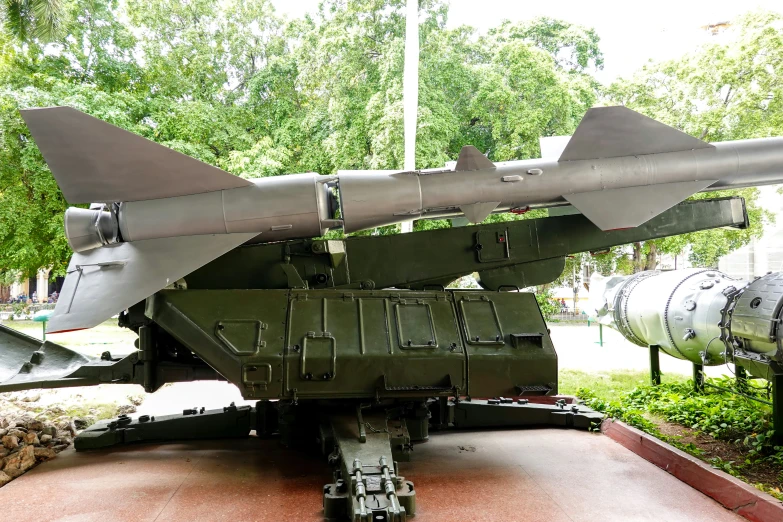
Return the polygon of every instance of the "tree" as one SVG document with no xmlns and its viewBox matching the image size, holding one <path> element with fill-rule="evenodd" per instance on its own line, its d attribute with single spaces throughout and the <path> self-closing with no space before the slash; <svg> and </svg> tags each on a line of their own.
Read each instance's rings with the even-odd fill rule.
<svg viewBox="0 0 783 522">
<path fill-rule="evenodd" d="M 724 40 L 706 46 L 679 59 L 647 66 L 630 80 L 621 80 L 611 85 L 604 94 L 605 104 L 622 104 L 707 141 L 721 141 L 783 135 L 783 16 L 755 11 L 738 19 Z M 634 271 L 655 269 L 660 253 L 680 254 L 690 245 L 690 261 L 697 266 L 716 267 L 719 257 L 750 242 L 752 238 L 761 236 L 765 224 L 772 222 L 773 214 L 757 206 L 758 190 L 754 188 L 696 194 L 693 199 L 737 195 L 745 198 L 751 226 L 745 230 L 711 230 L 634 244 L 631 251 L 631 267 Z M 627 248 L 617 248 L 612 250 L 617 258 L 629 255 Z"/>
<path fill-rule="evenodd" d="M 60 34 L 65 14 L 65 2 L 61 0 L 4 0 L 0 6 L 0 10 L 6 30 L 20 42 L 25 42 L 32 39 L 51 40 Z"/>
<path fill-rule="evenodd" d="M 60 276 L 67 265 L 69 251 L 62 230 L 62 211 L 67 206 L 18 112 L 19 108 L 68 104 L 109 122 L 241 176 L 250 178 L 300 172 L 334 173 L 339 169 L 397 169 L 403 167 L 402 79 L 405 0 L 324 0 L 315 14 L 289 22 L 278 16 L 269 0 L 126 0 L 73 0 L 50 3 L 61 7 L 61 31 L 48 40 L 11 33 L 6 23 L 0 31 L 0 233 L 0 272 L 18 271 L 26 275 L 45 265 Z M 538 137 L 572 133 L 585 111 L 597 101 L 598 86 L 591 72 L 603 66 L 597 33 L 573 24 L 545 18 L 519 24 L 505 23 L 481 37 L 468 27 L 447 29 L 448 4 L 442 0 L 420 1 L 421 41 L 417 158 L 418 168 L 440 167 L 457 157 L 462 146 L 472 144 L 497 161 L 538 157 Z M 780 133 L 779 84 L 775 51 L 781 30 L 763 30 L 763 24 L 776 21 L 762 17 L 749 24 L 747 49 L 734 56 L 727 52 L 726 78 L 743 73 L 746 83 L 733 86 L 725 109 L 731 111 L 720 128 L 693 107 L 721 105 L 707 94 L 716 71 L 697 74 L 704 64 L 667 68 L 611 87 L 606 99 L 621 101 L 698 134 L 708 127 L 710 140 Z M 693 237 L 692 255 L 708 260 L 742 243 L 744 235 L 710 237 L 723 246 L 707 248 L 707 240 Z M 677 249 L 683 240 L 638 245 L 643 255 Z M 630 266 L 631 249 L 625 248 L 606 258 L 603 267 Z M 523 215 L 503 214 L 488 216 L 487 222 L 538 217 L 547 213 L 539 209 Z M 12 2 L 28 10 L 26 32 L 42 19 L 29 10 L 37 0 Z M 448 220 L 419 220 L 416 230 L 451 226 Z M 751 47 L 762 65 L 741 67 Z M 368 234 L 397 233 L 397 225 L 364 232 Z M 741 100 L 762 107 L 764 113 L 735 105 Z M 684 100 L 693 95 L 709 101 L 687 106 Z M 653 98 L 661 98 L 670 112 L 660 113 Z M 661 84 L 680 90 L 673 101 Z M 717 49 L 706 62 L 725 59 Z M 774 94 L 765 101 L 755 86 Z M 596 265 L 599 257 L 577 257 Z"/>
</svg>

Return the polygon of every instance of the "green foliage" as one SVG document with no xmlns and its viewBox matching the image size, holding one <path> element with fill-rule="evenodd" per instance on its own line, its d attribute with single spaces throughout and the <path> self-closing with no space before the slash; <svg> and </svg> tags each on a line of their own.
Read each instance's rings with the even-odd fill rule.
<svg viewBox="0 0 783 522">
<path fill-rule="evenodd" d="M 560 305 L 555 303 L 552 292 L 548 289 L 543 289 L 536 292 L 535 296 L 539 306 L 541 313 L 545 320 L 549 320 L 552 316 L 560 311 Z"/>
<path fill-rule="evenodd" d="M 76 0 L 52 3 L 62 8 L 63 30 L 45 47 L 41 40 L 0 31 L 0 231 L 0 273 L 16 269 L 27 276 L 42 266 L 52 266 L 55 275 L 62 275 L 70 254 L 62 232 L 62 213 L 66 205 L 17 110 L 36 106 L 69 105 L 201 160 L 247 178 L 302 172 L 335 173 L 337 169 L 398 169 L 403 165 L 402 82 L 405 1 L 401 0 L 325 0 L 314 15 L 288 22 L 276 14 L 269 0 L 196 0 L 188 2 L 169 0 Z M 420 1 L 421 57 L 417 154 L 418 168 L 438 167 L 456 158 L 462 145 L 474 144 L 498 160 L 538 156 L 538 136 L 572 132 L 584 112 L 596 99 L 596 87 L 587 70 L 602 63 L 597 37 L 590 30 L 553 20 L 541 20 L 520 26 L 507 25 L 479 39 L 470 28 L 445 29 L 448 5 L 440 0 Z M 447 220 L 421 220 L 414 225 L 417 231 L 451 226 Z M 398 225 L 358 234 L 396 234 Z M 489 217 L 488 221 L 520 218 L 510 215 Z M 30 7 L 37 1 L 10 2 L 6 3 Z M 27 15 L 28 28 L 39 19 Z"/>
<path fill-rule="evenodd" d="M 632 78 L 614 83 L 604 93 L 604 103 L 624 105 L 706 141 L 722 141 L 783 135 L 783 16 L 767 12 L 754 12 L 739 18 L 721 41 L 707 45 L 679 59 L 646 66 Z M 737 195 L 746 198 L 750 227 L 745 230 L 712 230 L 656 240 L 641 245 L 641 257 L 632 271 L 655 268 L 645 263 L 652 248 L 657 253 L 678 254 L 691 244 L 690 260 L 695 266 L 716 267 L 719 257 L 749 243 L 752 238 L 761 236 L 765 225 L 771 222 L 773 215 L 757 206 L 758 189 L 751 188 L 699 194 L 694 199 L 709 197 Z M 629 248 L 614 249 L 616 256 L 633 257 Z"/>
<path fill-rule="evenodd" d="M 0 14 L 6 30 L 22 43 L 33 39 L 50 40 L 59 35 L 63 22 L 63 17 L 65 13 L 65 2 L 61 0 L 4 0 L 0 6 Z"/>
<path fill-rule="evenodd" d="M 607 393 L 599 388 L 595 390 L 584 388 L 578 390 L 578 394 L 590 406 L 596 409 L 676 445 L 682 449 L 698 456 L 701 451 L 694 446 L 681 445 L 675 438 L 662 435 L 652 417 L 659 417 L 669 422 L 678 424 L 742 448 L 745 460 L 741 462 L 723 460 L 717 456 L 709 461 L 716 467 L 733 475 L 742 476 L 741 470 L 762 463 L 783 466 L 783 448 L 773 443 L 772 416 L 772 407 L 731 392 L 734 388 L 734 380 L 730 377 L 707 379 L 708 383 L 725 389 L 721 390 L 707 386 L 704 393 L 695 392 L 692 381 L 684 382 L 664 383 L 658 386 L 640 385 L 620 395 Z M 744 393 L 768 401 L 768 387 L 748 384 Z M 765 486 L 761 488 L 779 496 L 781 491 Z"/>
<path fill-rule="evenodd" d="M 25 33 L 0 29 L 0 240 L 0 273 L 16 270 L 26 275 L 45 265 L 61 276 L 70 254 L 62 232 L 62 212 L 66 205 L 17 110 L 35 106 L 69 105 L 245 178 L 301 172 L 335 173 L 339 169 L 399 169 L 403 164 L 402 95 L 405 2 L 401 0 L 324 0 L 315 14 L 291 22 L 276 14 L 269 0 L 129 0 L 7 1 L 3 5 L 4 22 L 12 11 L 21 13 Z M 417 154 L 418 168 L 438 167 L 456 158 L 462 146 L 472 143 L 496 161 L 538 157 L 538 137 L 572 133 L 587 108 L 597 101 L 598 86 L 590 73 L 603 65 L 599 39 L 593 30 L 546 17 L 523 23 L 505 22 L 479 38 L 470 27 L 447 29 L 448 4 L 443 0 L 420 1 L 420 73 Z M 718 47 L 610 87 L 605 99 L 623 102 L 696 134 L 709 127 L 708 138 L 722 139 L 780 134 L 779 97 L 764 98 L 762 91 L 778 93 L 779 19 L 759 13 L 743 21 L 740 44 Z M 692 242 L 693 258 L 701 264 L 713 264 L 718 257 L 759 234 L 766 214 L 750 205 L 751 230 L 740 232 L 715 231 L 655 244 L 659 252 L 677 251 Z M 629 249 L 617 248 L 610 255 L 573 258 L 568 266 L 588 260 L 597 271 L 628 270 Z M 56 19 L 60 28 L 46 40 L 34 35 L 37 24 Z M 507 214 L 489 216 L 486 222 L 539 217 L 547 213 L 537 209 L 523 216 Z M 415 231 L 452 226 L 448 220 L 419 220 Z M 726 82 L 732 82 L 730 99 L 723 113 L 716 94 Z M 359 234 L 396 234 L 398 225 Z M 722 74 L 705 64 L 726 59 Z M 676 88 L 678 100 L 669 100 L 663 86 Z M 53 16 L 45 17 L 35 6 L 45 6 Z M 709 106 L 710 117 L 696 109 Z M 753 201 L 752 188 L 743 193 Z"/>
<path fill-rule="evenodd" d="M 618 401 L 626 394 L 640 387 L 649 385 L 650 381 L 649 371 L 623 370 L 616 370 L 605 372 L 595 373 L 572 369 L 560 369 L 558 390 L 561 394 L 598 397 L 605 401 Z M 687 380 L 685 376 L 675 373 L 662 375 L 663 382 L 668 383 L 684 384 Z M 597 336 L 597 332 L 592 334 Z"/>
</svg>

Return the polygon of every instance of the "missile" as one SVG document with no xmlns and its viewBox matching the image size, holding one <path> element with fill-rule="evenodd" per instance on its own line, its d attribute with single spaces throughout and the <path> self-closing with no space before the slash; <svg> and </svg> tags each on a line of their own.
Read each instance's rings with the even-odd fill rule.
<svg viewBox="0 0 783 522">
<path fill-rule="evenodd" d="M 187 274 L 241 244 L 317 237 L 336 227 L 350 232 L 417 219 L 463 216 L 477 224 L 493 213 L 570 204 L 602 230 L 636 227 L 697 192 L 783 182 L 783 137 L 710 144 L 623 107 L 590 108 L 572 137 L 542 138 L 543 158 L 494 163 L 472 146 L 463 147 L 453 167 L 415 171 L 340 171 L 332 177 L 309 173 L 245 180 L 68 107 L 27 109 L 21 113 L 68 203 L 90 203 L 90 209 L 71 207 L 65 213 L 65 233 L 74 252 L 55 312 L 47 327 L 49 332 L 89 328 L 183 278 Z"/>
<path fill-rule="evenodd" d="M 654 346 L 668 355 L 700 365 L 719 365 L 731 362 L 747 368 L 753 375 L 769 379 L 783 360 L 783 331 L 779 328 L 783 298 L 783 273 L 769 273 L 752 281 L 735 279 L 715 269 L 692 268 L 672 271 L 645 271 L 627 276 L 603 276 L 595 272 L 590 278 L 590 297 L 588 308 L 591 318 L 618 331 L 627 340 L 643 348 Z"/>
</svg>

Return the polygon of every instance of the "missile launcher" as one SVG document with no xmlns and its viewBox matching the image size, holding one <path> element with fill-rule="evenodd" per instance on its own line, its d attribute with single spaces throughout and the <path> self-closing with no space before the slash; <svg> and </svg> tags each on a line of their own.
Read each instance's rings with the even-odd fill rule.
<svg viewBox="0 0 783 522">
<path fill-rule="evenodd" d="M 32 109 L 22 114 L 69 203 L 90 203 L 90 208 L 69 208 L 65 218 L 66 234 L 74 252 L 48 332 L 90 328 L 119 313 L 119 324 L 139 334 L 136 349 L 126 356 L 90 359 L 47 340 L 44 344 L 0 326 L 0 391 L 107 383 L 137 383 L 151 393 L 166 383 L 209 379 L 228 380 L 257 406 L 208 411 L 196 408 L 167 418 L 120 418 L 91 427 L 76 439 L 77 450 L 128 442 L 216 436 L 276 435 L 288 446 L 316 440 L 335 468 L 334 481 L 324 488 L 324 515 L 330 519 L 403 521 L 415 513 L 415 489 L 399 473 L 398 462 L 409 458 L 413 443 L 427 440 L 431 429 L 548 425 L 588 428 L 602 417 L 584 406 L 557 399 L 557 354 L 534 296 L 521 289 L 554 281 L 562 272 L 567 255 L 708 228 L 748 226 L 743 199 L 735 198 L 681 202 L 700 190 L 779 182 L 778 139 L 709 145 L 627 109 L 592 108 L 558 157 L 495 164 L 472 147 L 464 147 L 453 168 L 406 172 L 339 172 L 331 177 L 308 173 L 245 181 L 69 108 Z M 326 231 L 341 228 L 348 232 L 415 219 L 462 216 L 477 224 L 493 212 L 571 204 L 581 213 L 396 235 L 325 239 Z M 448 289 L 456 279 L 476 272 L 481 290 Z"/>
</svg>

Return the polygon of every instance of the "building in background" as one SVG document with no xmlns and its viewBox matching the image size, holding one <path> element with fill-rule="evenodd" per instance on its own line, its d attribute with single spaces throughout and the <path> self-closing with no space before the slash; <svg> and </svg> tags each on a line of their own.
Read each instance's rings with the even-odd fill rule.
<svg viewBox="0 0 783 522">
<path fill-rule="evenodd" d="M 772 271 L 783 271 L 783 196 L 778 192 L 779 186 L 760 187 L 761 194 L 759 200 L 759 205 L 775 214 L 775 223 L 769 227 L 761 238 L 752 240 L 750 244 L 722 257 L 719 261 L 718 269 L 732 277 L 743 279 L 752 279 Z"/>
<path fill-rule="evenodd" d="M 30 300 L 35 293 L 38 303 L 44 303 L 49 301 L 49 297 L 55 292 L 59 293 L 62 287 L 64 277 L 49 278 L 50 269 L 44 268 L 40 268 L 34 278 L 20 278 L 8 287 L 3 287 L 0 291 L 0 300 L 5 303 L 10 299 L 16 299 L 22 296 L 26 296 Z"/>
</svg>

